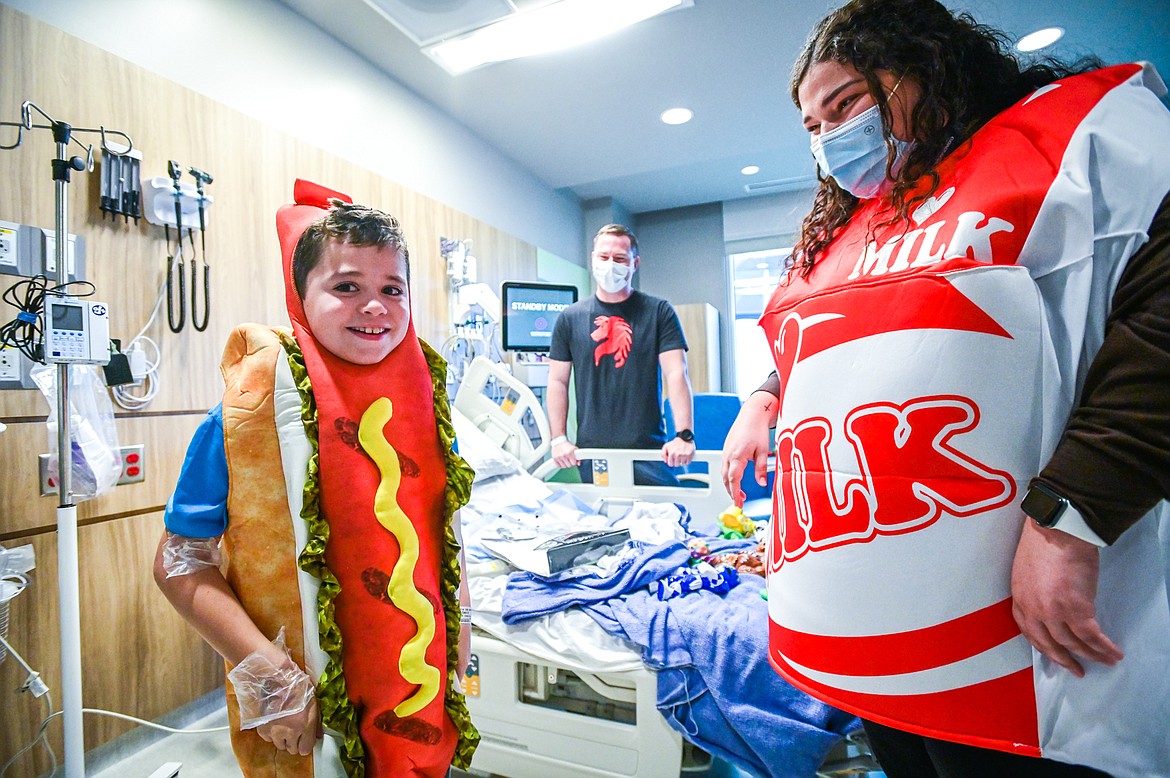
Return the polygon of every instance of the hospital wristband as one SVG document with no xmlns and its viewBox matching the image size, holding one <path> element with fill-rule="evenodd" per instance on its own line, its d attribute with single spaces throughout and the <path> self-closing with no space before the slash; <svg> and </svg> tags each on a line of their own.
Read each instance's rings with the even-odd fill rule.
<svg viewBox="0 0 1170 778">
<path fill-rule="evenodd" d="M 469 606 L 460 606 L 460 625 L 470 625 L 472 622 L 472 608 Z"/>
<path fill-rule="evenodd" d="M 550 442 L 550 447 L 554 447 L 563 443 L 569 442 L 567 436 L 562 435 L 553 438 Z"/>
</svg>

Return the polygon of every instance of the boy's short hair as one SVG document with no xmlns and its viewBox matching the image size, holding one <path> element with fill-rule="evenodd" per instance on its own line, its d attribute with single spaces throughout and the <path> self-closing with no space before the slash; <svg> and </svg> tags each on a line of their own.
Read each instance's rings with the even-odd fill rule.
<svg viewBox="0 0 1170 778">
<path fill-rule="evenodd" d="M 298 241 L 292 257 L 292 273 L 294 286 L 298 296 L 303 299 L 307 277 L 317 265 L 327 242 L 333 240 L 358 246 L 392 247 L 401 256 L 406 266 L 406 279 L 408 287 L 410 282 L 410 267 L 408 246 L 400 224 L 396 218 L 382 211 L 363 205 L 347 203 L 338 199 L 330 199 L 331 207 L 326 213 L 307 228 Z"/>
<path fill-rule="evenodd" d="M 596 245 L 597 240 L 603 235 L 609 234 L 628 238 L 630 243 L 631 257 L 638 257 L 638 246 L 637 239 L 632 230 L 621 224 L 612 223 L 602 226 L 595 235 L 593 241 L 593 245 Z"/>
</svg>

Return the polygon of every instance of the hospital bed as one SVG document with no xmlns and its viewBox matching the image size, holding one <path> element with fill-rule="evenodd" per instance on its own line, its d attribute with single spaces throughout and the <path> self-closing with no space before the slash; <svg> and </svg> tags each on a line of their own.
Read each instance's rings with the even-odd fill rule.
<svg viewBox="0 0 1170 778">
<path fill-rule="evenodd" d="M 711 758 L 690 744 L 660 711 L 658 672 L 644 664 L 638 645 L 606 633 L 584 612 L 574 607 L 511 626 L 503 621 L 509 569 L 483 552 L 478 536 L 511 519 L 508 504 L 540 504 L 532 516 L 542 523 L 556 523 L 558 511 L 574 497 L 591 509 L 578 526 L 588 530 L 621 518 L 637 505 L 652 513 L 678 504 L 694 523 L 709 525 L 729 505 L 716 476 L 719 472 L 720 452 L 697 452 L 695 461 L 707 463 L 708 477 L 693 474 L 691 487 L 640 486 L 633 483 L 633 461 L 654 457 L 655 451 L 580 450 L 579 457 L 595 461 L 594 471 L 605 474 L 593 484 L 545 482 L 557 469 L 541 461 L 549 450 L 549 427 L 535 395 L 501 366 L 479 358 L 469 366 L 455 400 L 454 411 L 460 451 L 478 471 L 471 502 L 464 510 L 464 536 L 474 608 L 471 669 L 467 682 L 468 707 L 483 738 L 472 765 L 475 773 L 521 778 L 668 778 L 701 773 Z M 842 741 L 819 771 L 825 775 L 858 774 L 873 766 L 859 746 Z M 638 520 L 634 534 L 656 524 L 657 519 Z"/>
</svg>

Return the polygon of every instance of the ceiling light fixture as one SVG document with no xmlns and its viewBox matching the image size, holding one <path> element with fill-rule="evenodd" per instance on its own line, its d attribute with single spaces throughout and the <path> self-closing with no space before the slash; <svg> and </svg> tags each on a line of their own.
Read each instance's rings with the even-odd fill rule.
<svg viewBox="0 0 1170 778">
<path fill-rule="evenodd" d="M 749 165 L 742 168 L 740 172 L 746 176 L 754 175 L 760 172 L 760 168 L 756 165 Z"/>
<path fill-rule="evenodd" d="M 681 107 L 677 107 L 664 110 L 660 116 L 661 121 L 669 125 L 680 125 L 689 122 L 693 117 L 693 112 L 689 109 Z"/>
<path fill-rule="evenodd" d="M 1051 45 L 1063 37 L 1065 32 L 1063 28 L 1059 27 L 1050 27 L 1041 29 L 1024 36 L 1017 41 L 1016 45 L 1016 49 L 1022 52 L 1028 52 L 1038 50 Z"/>
<path fill-rule="evenodd" d="M 491 63 L 555 51 L 593 40 L 677 7 L 690 7 L 694 0 L 560 0 L 528 11 L 518 12 L 493 23 L 458 36 L 424 47 L 424 51 L 454 75 Z"/>
</svg>

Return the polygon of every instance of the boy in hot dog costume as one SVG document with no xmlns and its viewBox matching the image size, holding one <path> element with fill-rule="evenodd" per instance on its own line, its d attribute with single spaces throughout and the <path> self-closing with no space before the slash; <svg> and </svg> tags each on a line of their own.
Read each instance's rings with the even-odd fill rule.
<svg viewBox="0 0 1170 778">
<path fill-rule="evenodd" d="M 226 660 L 233 747 L 246 776 L 313 776 L 445 776 L 450 765 L 468 766 L 478 738 L 457 685 L 469 638 L 460 607 L 468 604 L 457 537 L 457 508 L 467 500 L 473 473 L 452 450 L 453 436 L 445 392 L 445 364 L 414 332 L 410 310 L 408 250 L 397 220 L 316 185 L 298 180 L 293 203 L 276 215 L 292 330 L 241 324 L 230 338 L 223 357 L 224 399 L 197 431 L 169 506 L 154 573 L 166 596 Z M 216 541 L 222 536 L 226 562 L 221 568 Z"/>
<path fill-rule="evenodd" d="M 768 558 L 771 661 L 785 678 L 818 698 L 861 716 L 886 775 L 1170 776 L 1170 645 L 1168 457 L 1170 344 L 1164 325 L 1170 315 L 1170 115 L 1159 99 L 1167 91 L 1154 68 L 1135 63 L 1070 74 L 1020 67 L 991 44 L 1002 40 L 931 0 L 854 0 L 821 21 L 794 69 L 793 88 L 823 180 L 790 269 L 760 318 L 778 375 L 740 414 L 755 431 L 776 426 L 775 508 Z M 726 480 L 737 491 L 735 466 L 767 449 L 732 429 Z"/>
</svg>

